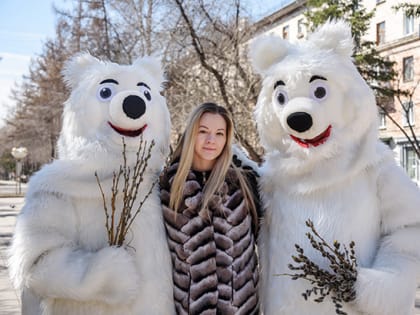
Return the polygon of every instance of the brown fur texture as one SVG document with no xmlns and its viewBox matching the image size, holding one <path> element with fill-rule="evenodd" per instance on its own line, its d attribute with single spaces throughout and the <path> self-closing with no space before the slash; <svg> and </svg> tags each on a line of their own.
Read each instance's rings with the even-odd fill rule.
<svg viewBox="0 0 420 315">
<path fill-rule="evenodd" d="M 174 163 L 161 175 L 161 197 L 168 242 L 173 264 L 174 295 L 177 314 L 253 314 L 257 312 L 258 306 L 258 264 L 255 243 L 255 237 L 252 227 L 252 219 L 247 208 L 234 171 L 230 169 L 222 188 L 210 201 L 207 218 L 200 216 L 200 206 L 204 184 L 210 173 L 190 171 L 185 186 L 183 201 L 178 213 L 168 207 L 171 183 L 176 172 L 178 164 Z"/>
</svg>

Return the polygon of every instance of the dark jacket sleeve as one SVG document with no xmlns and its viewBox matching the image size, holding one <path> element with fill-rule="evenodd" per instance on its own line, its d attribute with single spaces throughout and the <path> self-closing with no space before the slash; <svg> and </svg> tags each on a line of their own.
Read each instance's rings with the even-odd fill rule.
<svg viewBox="0 0 420 315">
<path fill-rule="evenodd" d="M 262 218 L 262 217 L 264 213 L 262 205 L 261 197 L 259 191 L 259 175 L 251 168 L 248 169 L 250 170 L 245 169 L 249 167 L 245 167 L 244 172 L 246 176 L 248 183 L 249 186 L 253 195 L 253 198 L 257 213 L 259 219 Z"/>
<path fill-rule="evenodd" d="M 259 176 L 257 172 L 251 167 L 246 165 L 243 165 L 241 160 L 236 157 L 234 154 L 233 158 L 233 162 L 235 166 L 242 169 L 242 171 L 246 178 L 250 189 L 253 195 L 253 198 L 257 213 L 259 219 L 262 218 L 264 213 L 262 205 L 261 197 L 259 191 Z"/>
</svg>

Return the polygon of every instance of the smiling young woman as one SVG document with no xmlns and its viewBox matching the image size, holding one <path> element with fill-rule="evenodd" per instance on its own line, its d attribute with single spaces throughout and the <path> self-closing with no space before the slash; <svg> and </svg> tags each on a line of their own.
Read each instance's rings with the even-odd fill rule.
<svg viewBox="0 0 420 315">
<path fill-rule="evenodd" d="M 194 152 L 192 164 L 192 169 L 199 171 L 207 171 L 212 169 L 215 163 L 217 158 L 221 153 L 226 143 L 226 134 L 227 124 L 224 118 L 219 114 L 214 114 L 206 111 L 201 117 L 199 122 L 198 131 L 195 140 Z"/>
<path fill-rule="evenodd" d="M 169 247 L 171 252 L 173 267 L 174 295 L 177 314 L 256 314 L 258 310 L 258 264 L 255 244 L 258 225 L 259 199 L 254 173 L 235 166 L 232 161 L 233 124 L 230 114 L 222 107 L 213 103 L 204 103 L 193 111 L 181 140 L 175 151 L 170 164 L 161 175 L 161 200 Z"/>
</svg>

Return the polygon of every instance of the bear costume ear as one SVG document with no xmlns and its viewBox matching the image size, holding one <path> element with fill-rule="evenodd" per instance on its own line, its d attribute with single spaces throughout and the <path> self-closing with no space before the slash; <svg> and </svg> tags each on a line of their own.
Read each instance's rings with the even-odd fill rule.
<svg viewBox="0 0 420 315">
<path fill-rule="evenodd" d="M 249 48 L 249 57 L 254 69 L 257 73 L 262 74 L 266 72 L 272 65 L 277 63 L 287 55 L 290 48 L 290 44 L 285 40 L 277 36 L 271 35 L 269 36 L 263 36 L 258 38 L 252 42 Z"/>
<path fill-rule="evenodd" d="M 350 25 L 343 20 L 336 20 L 327 22 L 323 25 L 309 37 L 309 41 L 317 47 L 326 50 L 330 50 L 334 51 L 338 54 L 345 57 L 351 57 L 353 52 L 353 40 Z"/>
<path fill-rule="evenodd" d="M 150 56 L 145 56 L 143 57 L 137 58 L 133 63 L 133 65 L 149 72 L 152 76 L 157 78 L 161 84 L 164 80 L 164 73 L 160 60 L 154 57 Z"/>
<path fill-rule="evenodd" d="M 84 74 L 91 66 L 102 63 L 98 59 L 92 56 L 88 53 L 80 53 L 75 55 L 66 62 L 63 69 L 62 73 L 67 84 L 73 90 L 84 76 Z"/>
</svg>

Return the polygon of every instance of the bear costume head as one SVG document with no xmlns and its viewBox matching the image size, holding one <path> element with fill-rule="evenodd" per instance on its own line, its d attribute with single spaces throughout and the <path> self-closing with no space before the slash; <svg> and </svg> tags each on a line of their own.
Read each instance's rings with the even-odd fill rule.
<svg viewBox="0 0 420 315">
<path fill-rule="evenodd" d="M 350 27 L 343 21 L 325 23 L 305 41 L 293 44 L 274 35 L 259 38 L 252 43 L 250 50 L 250 57 L 254 68 L 263 78 L 262 88 L 256 107 L 255 114 L 260 137 L 266 152 L 280 152 L 283 158 L 288 159 L 287 171 L 297 174 L 317 168 L 322 161 L 328 160 L 337 164 L 338 169 L 347 167 L 351 162 L 354 152 L 376 150 L 373 144 L 377 139 L 377 111 L 374 94 L 359 73 L 352 61 L 353 44 Z M 365 152 L 368 156 L 372 153 Z"/>
<path fill-rule="evenodd" d="M 166 157 L 169 148 L 170 130 L 170 118 L 165 99 L 160 93 L 164 79 L 163 72 L 159 61 L 152 57 L 145 57 L 137 59 L 132 65 L 122 65 L 101 61 L 86 53 L 77 55 L 68 61 L 63 72 L 65 80 L 72 91 L 64 107 L 62 131 L 58 142 L 59 158 L 72 160 L 76 159 L 95 159 L 97 167 L 103 161 L 105 167 L 109 167 L 109 158 L 115 157 L 121 161 L 122 141 L 123 136 L 127 147 L 127 152 L 136 152 L 141 134 L 149 144 L 152 139 L 156 143 L 151 161 L 156 161 L 156 167 L 162 167 L 162 160 L 155 155 Z"/>
</svg>

